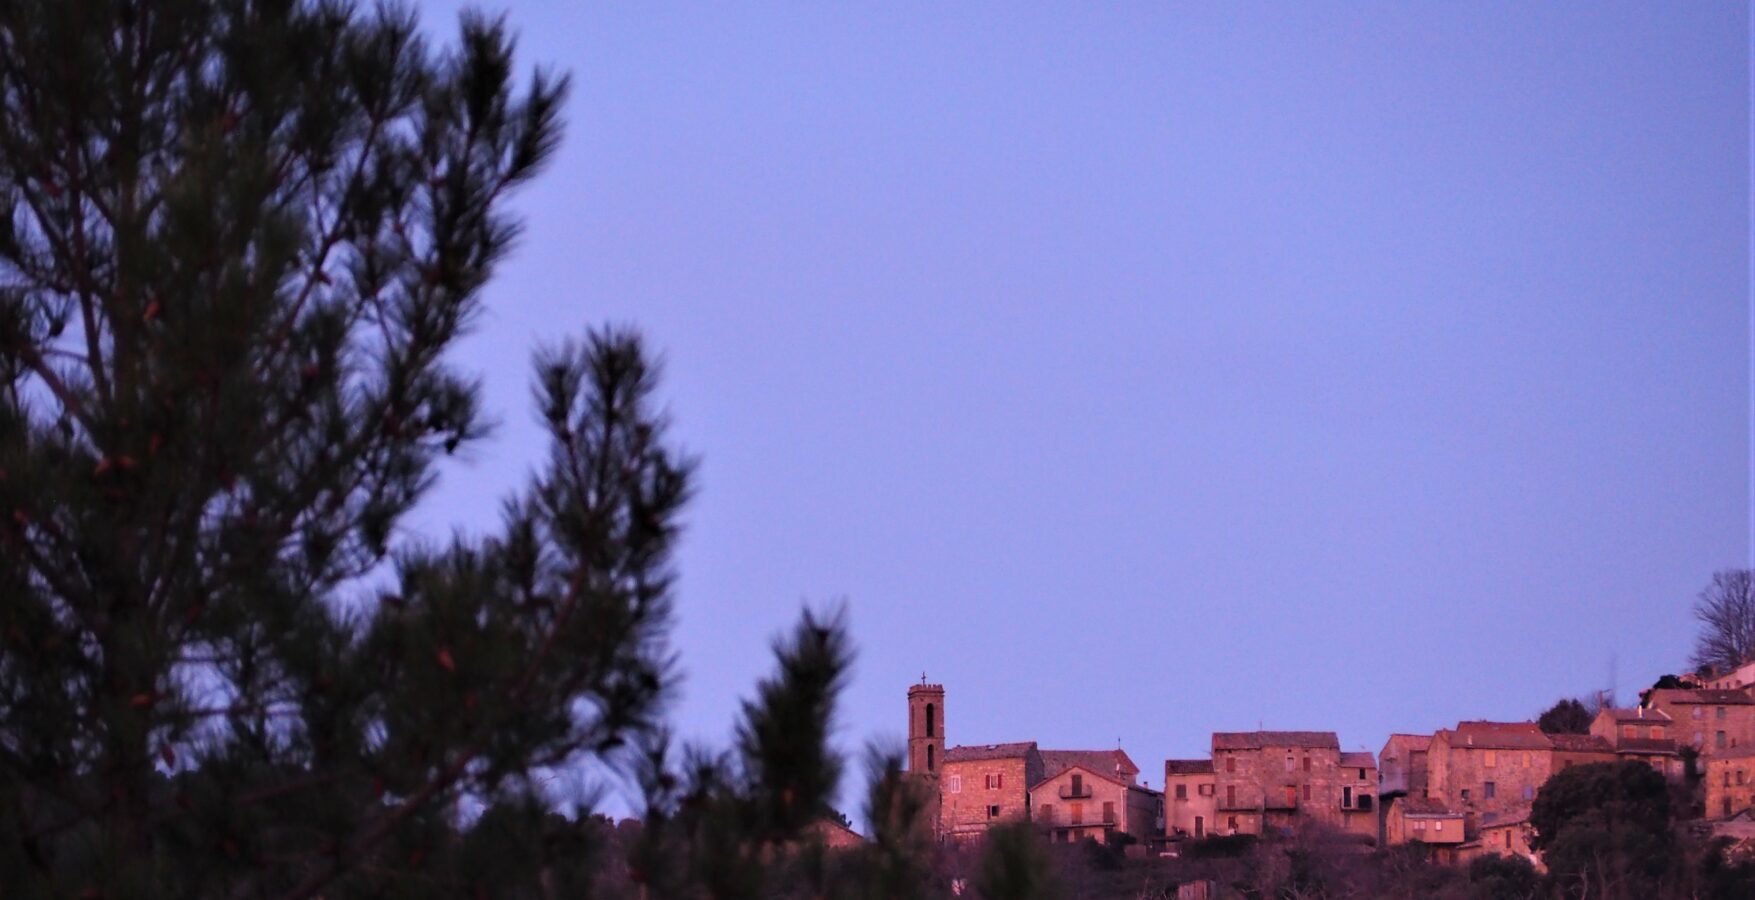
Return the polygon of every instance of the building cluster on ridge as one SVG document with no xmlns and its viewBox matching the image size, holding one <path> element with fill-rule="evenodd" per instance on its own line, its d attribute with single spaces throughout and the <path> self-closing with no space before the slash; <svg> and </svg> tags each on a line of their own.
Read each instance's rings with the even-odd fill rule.
<svg viewBox="0 0 1755 900">
<path fill-rule="evenodd" d="M 1710 679 L 1681 676 L 1682 687 L 1650 689 L 1636 707 L 1600 709 L 1586 734 L 1546 734 L 1533 722 L 1464 721 L 1431 734 L 1392 734 L 1379 754 L 1343 751 L 1334 731 L 1214 732 L 1208 758 L 1165 760 L 1162 792 L 1138 783 L 1139 768 L 1123 750 L 1043 750 L 1034 741 L 946 747 L 945 687 L 924 682 L 908 688 L 908 771 L 928 785 L 938 835 L 945 840 L 973 839 L 1000 822 L 1029 821 L 1056 843 L 1088 839 L 1146 847 L 1170 847 L 1183 840 L 1232 835 L 1276 836 L 1314 825 L 1355 837 L 1361 846 L 1423 843 L 1451 862 L 1491 853 L 1521 855 L 1540 865 L 1530 846 L 1529 814 L 1538 790 L 1551 775 L 1578 764 L 1632 760 L 1649 766 L 1674 782 L 1696 784 L 1696 808 L 1723 826 L 1755 819 L 1755 668 L 1755 663 Z"/>
</svg>

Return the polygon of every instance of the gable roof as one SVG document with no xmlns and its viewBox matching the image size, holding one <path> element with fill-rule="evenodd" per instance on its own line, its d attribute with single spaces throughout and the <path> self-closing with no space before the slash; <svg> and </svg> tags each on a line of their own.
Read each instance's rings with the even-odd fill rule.
<svg viewBox="0 0 1755 900">
<path fill-rule="evenodd" d="M 1663 702 L 1678 704 L 1736 705 L 1755 705 L 1755 700 L 1745 690 L 1707 689 L 1679 689 L 1668 688 L 1652 690 L 1646 704 L 1650 706 Z"/>
<path fill-rule="evenodd" d="M 1397 748 L 1405 748 L 1411 752 L 1423 752 L 1427 751 L 1433 738 L 1430 734 L 1391 733 L 1383 749 L 1382 756 L 1389 756 L 1396 755 L 1391 751 Z"/>
<path fill-rule="evenodd" d="M 1070 774 L 1074 776 L 1085 775 L 1110 783 L 1122 788 L 1137 787 L 1130 780 L 1125 777 L 1113 773 L 1090 769 L 1083 765 L 1077 764 L 1063 767 L 1053 774 L 1039 779 L 1030 785 L 1030 790 L 1035 790 L 1064 775 Z"/>
<path fill-rule="evenodd" d="M 1510 722 L 1462 721 L 1454 730 L 1440 731 L 1439 735 L 1445 735 L 1450 746 L 1477 749 L 1526 749 L 1530 750 L 1553 749 L 1552 741 L 1532 722 Z"/>
<path fill-rule="evenodd" d="M 1411 797 L 1396 798 L 1395 803 L 1401 810 L 1403 816 L 1428 817 L 1450 817 L 1461 818 L 1464 814 L 1460 811 L 1455 811 L 1448 808 L 1442 800 L 1436 798 L 1416 797 Z"/>
<path fill-rule="evenodd" d="M 1607 740 L 1595 735 L 1559 734 L 1549 734 L 1548 737 L 1556 751 L 1569 752 L 1581 752 L 1612 753 L 1614 749 Z"/>
<path fill-rule="evenodd" d="M 1249 750 L 1270 747 L 1319 748 L 1339 750 L 1338 736 L 1333 732 L 1295 731 L 1254 731 L 1250 732 L 1214 732 L 1212 740 L 1213 750 Z"/>
<path fill-rule="evenodd" d="M 1211 759 L 1195 759 L 1183 760 L 1171 759 L 1166 761 L 1166 776 L 1185 775 L 1214 774 L 1214 767 Z"/>
<path fill-rule="evenodd" d="M 1617 742 L 1616 749 L 1617 753 L 1626 753 L 1646 755 L 1676 755 L 1678 751 L 1676 742 L 1671 739 L 1633 738 L 1620 738 Z"/>
<path fill-rule="evenodd" d="M 1020 758 L 1038 750 L 1034 741 L 1009 743 L 952 747 L 947 750 L 944 757 L 945 763 Z"/>
<path fill-rule="evenodd" d="M 1642 707 L 1630 708 L 1605 708 L 1598 713 L 1598 718 L 1611 717 L 1617 722 L 1630 722 L 1634 723 L 1649 722 L 1660 724 L 1672 722 L 1673 718 L 1661 709 Z"/>
<path fill-rule="evenodd" d="M 1376 768 L 1377 764 L 1375 756 L 1369 752 L 1362 751 L 1344 752 L 1340 753 L 1339 766 L 1346 768 Z"/>
<path fill-rule="evenodd" d="M 1053 777 L 1069 767 L 1077 766 L 1097 774 L 1126 783 L 1131 783 L 1140 770 L 1123 751 L 1118 748 L 1110 750 L 1040 750 L 1044 768 L 1044 779 Z"/>
</svg>

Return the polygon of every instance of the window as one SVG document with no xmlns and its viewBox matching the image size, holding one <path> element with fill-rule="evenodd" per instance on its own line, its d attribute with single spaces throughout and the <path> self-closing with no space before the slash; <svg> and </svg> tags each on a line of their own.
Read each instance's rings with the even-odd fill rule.
<svg viewBox="0 0 1755 900">
<path fill-rule="evenodd" d="M 1666 736 L 1664 727 L 1660 725 L 1651 727 L 1651 736 L 1655 739 L 1664 739 Z"/>
<path fill-rule="evenodd" d="M 1444 821 L 1439 821 L 1435 823 L 1435 830 L 1441 832 L 1443 831 L 1444 825 Z"/>
<path fill-rule="evenodd" d="M 1285 759 L 1285 772 L 1291 772 L 1295 771 L 1295 762 L 1293 756 L 1288 755 Z"/>
<path fill-rule="evenodd" d="M 1522 768 L 1528 768 L 1531 766 L 1532 756 L 1528 751 L 1522 754 Z"/>
<path fill-rule="evenodd" d="M 1368 811 L 1372 809 L 1372 795 L 1361 793 L 1358 799 L 1358 809 Z"/>
<path fill-rule="evenodd" d="M 1471 790 L 1465 788 L 1460 791 L 1461 798 L 1464 802 L 1468 802 L 1471 797 Z"/>
<path fill-rule="evenodd" d="M 1238 820 L 1236 816 L 1229 816 L 1227 822 L 1228 828 L 1234 833 L 1238 827 Z"/>
<path fill-rule="evenodd" d="M 1115 812 L 1113 802 L 1105 801 L 1102 807 L 1103 823 L 1112 825 L 1115 821 Z"/>
<path fill-rule="evenodd" d="M 1071 776 L 1071 791 L 1074 796 L 1084 796 L 1082 778 L 1082 774 L 1074 772 Z"/>
<path fill-rule="evenodd" d="M 926 748 L 926 767 L 929 773 L 935 770 L 935 746 L 929 743 Z"/>
<path fill-rule="evenodd" d="M 1524 800 L 1533 800 L 1536 792 L 1535 786 L 1531 785 L 1525 785 L 1522 790 L 1522 796 Z"/>
<path fill-rule="evenodd" d="M 1492 799 L 1496 797 L 1496 783 L 1491 781 L 1484 782 L 1484 793 L 1483 795 L 1485 799 Z"/>
<path fill-rule="evenodd" d="M 936 725 L 935 724 L 935 705 L 928 702 L 925 706 L 925 736 L 930 737 L 935 736 Z"/>
<path fill-rule="evenodd" d="M 1717 731 L 1715 735 L 1715 746 L 1719 749 L 1723 749 L 1727 747 L 1727 736 L 1725 731 Z"/>
<path fill-rule="evenodd" d="M 1083 805 L 1079 802 L 1073 802 L 1069 804 L 1069 822 L 1072 824 L 1082 824 L 1084 820 L 1083 813 Z"/>
<path fill-rule="evenodd" d="M 1422 820 L 1415 820 L 1414 825 L 1414 829 L 1417 831 L 1426 831 L 1426 822 Z"/>
<path fill-rule="evenodd" d="M 1496 750 L 1485 750 L 1483 757 L 1483 765 L 1486 767 L 1496 767 Z"/>
<path fill-rule="evenodd" d="M 1367 779 L 1366 769 L 1361 767 L 1358 771 L 1358 779 L 1362 781 Z"/>
<path fill-rule="evenodd" d="M 1175 799 L 1180 800 L 1187 800 L 1186 785 L 1180 783 L 1175 786 L 1174 793 Z"/>
<path fill-rule="evenodd" d="M 959 793 L 961 790 L 961 780 L 960 775 L 952 775 L 947 779 L 948 788 L 951 793 Z"/>
<path fill-rule="evenodd" d="M 1204 837 L 1205 833 L 1204 828 L 1204 817 L 1197 815 L 1194 819 L 1194 837 L 1199 838 Z"/>
<path fill-rule="evenodd" d="M 1214 796 L 1216 790 L 1216 786 L 1212 784 L 1203 784 L 1198 786 L 1198 794 L 1201 796 Z"/>
<path fill-rule="evenodd" d="M 1302 768 L 1304 772 L 1310 772 L 1312 768 L 1311 758 L 1307 755 L 1302 758 Z"/>
<path fill-rule="evenodd" d="M 1227 785 L 1227 798 L 1226 805 L 1229 807 L 1236 807 L 1236 787 L 1233 785 Z"/>
<path fill-rule="evenodd" d="M 1041 821 L 1048 824 L 1054 824 L 1054 809 L 1052 804 L 1044 803 L 1038 807 L 1038 816 Z"/>
<path fill-rule="evenodd" d="M 1725 719 L 1727 714 L 1725 707 L 1721 706 L 1716 708 L 1715 717 L 1719 719 Z"/>
<path fill-rule="evenodd" d="M 1745 774 L 1743 770 L 1737 769 L 1735 775 L 1735 780 L 1737 785 L 1743 785 Z"/>
<path fill-rule="evenodd" d="M 1699 747 L 1703 745 L 1704 741 L 1702 732 L 1697 731 L 1693 733 L 1692 743 L 1695 747 Z"/>
<path fill-rule="evenodd" d="M 1702 718 L 1702 709 L 1697 706 L 1691 709 L 1692 718 L 1697 719 Z"/>
<path fill-rule="evenodd" d="M 1637 738 L 1637 726 L 1629 724 L 1624 724 L 1622 727 L 1622 738 Z"/>
<path fill-rule="evenodd" d="M 988 819 L 997 818 L 1000 814 L 1000 807 L 997 805 L 988 805 Z"/>
<path fill-rule="evenodd" d="M 1353 806 L 1352 793 L 1352 786 L 1343 786 L 1343 790 L 1342 803 L 1343 807 L 1349 808 Z"/>
<path fill-rule="evenodd" d="M 1307 802 L 1312 799 L 1312 786 L 1306 783 L 1303 787 L 1303 799 Z"/>
<path fill-rule="evenodd" d="M 1235 756 L 1226 756 L 1226 769 L 1227 773 L 1235 773 Z"/>
</svg>

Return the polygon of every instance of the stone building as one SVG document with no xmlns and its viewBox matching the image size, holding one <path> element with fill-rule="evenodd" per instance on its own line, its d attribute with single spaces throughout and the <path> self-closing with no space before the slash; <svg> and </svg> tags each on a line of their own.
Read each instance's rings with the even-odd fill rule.
<svg viewBox="0 0 1755 900">
<path fill-rule="evenodd" d="M 1205 838 L 1214 826 L 1217 809 L 1214 767 L 1211 759 L 1190 760 L 1166 760 L 1164 785 L 1165 821 L 1165 835 L 1174 838 L 1182 837 Z"/>
<path fill-rule="evenodd" d="M 1755 807 L 1755 748 L 1743 750 L 1735 754 L 1726 754 L 1705 759 L 1703 782 L 1705 799 L 1704 810 L 1707 818 L 1726 818 Z"/>
<path fill-rule="evenodd" d="M 1711 689 L 1730 690 L 1738 690 L 1745 689 L 1755 686 L 1755 660 L 1730 671 L 1716 674 L 1708 680 L 1704 686 Z"/>
<path fill-rule="evenodd" d="M 1704 757 L 1724 755 L 1755 746 L 1755 699 L 1743 690 L 1688 689 L 1654 689 L 1648 693 L 1644 708 L 1664 712 L 1673 722 L 1673 739 L 1692 746 Z"/>
<path fill-rule="evenodd" d="M 1531 848 L 1530 841 L 1533 836 L 1533 828 L 1529 820 L 1528 809 L 1509 816 L 1493 824 L 1480 827 L 1478 837 L 1457 847 L 1457 863 L 1465 863 L 1484 855 L 1497 855 L 1521 857 L 1529 862 L 1539 871 L 1546 871 L 1540 855 Z"/>
<path fill-rule="evenodd" d="M 1460 845 L 1466 841 L 1466 818 L 1463 811 L 1452 809 L 1439 800 L 1427 797 L 1398 796 L 1391 800 L 1385 815 L 1386 843 L 1393 845 L 1420 843 L 1444 846 Z"/>
<path fill-rule="evenodd" d="M 908 771 L 925 775 L 936 775 L 945 751 L 943 728 L 945 691 L 942 685 L 923 683 L 911 686 L 907 692 L 909 713 L 908 724 Z"/>
<path fill-rule="evenodd" d="M 1670 715 L 1657 708 L 1636 707 L 1627 709 L 1605 708 L 1598 713 L 1591 726 L 1591 734 L 1612 745 L 1616 758 L 1645 764 L 1672 780 L 1680 781 L 1684 776 L 1684 768 L 1674 736 L 1674 721 Z"/>
<path fill-rule="evenodd" d="M 1114 843 L 1120 834 L 1128 834 L 1141 844 L 1160 834 L 1163 827 L 1162 795 L 1134 782 L 1138 769 L 1121 751 L 1041 751 L 1046 775 L 1030 788 L 1031 819 L 1055 842 L 1074 842 L 1089 837 L 1101 843 Z"/>
<path fill-rule="evenodd" d="M 1391 735 L 1379 755 L 1380 775 L 1380 795 L 1386 799 L 1392 795 L 1404 795 L 1424 798 L 1428 793 L 1428 757 L 1432 735 L 1398 734 Z"/>
<path fill-rule="evenodd" d="M 1283 833 L 1312 821 L 1343 830 L 1350 824 L 1341 802 L 1350 787 L 1356 797 L 1361 784 L 1342 770 L 1338 740 L 1334 732 L 1260 731 L 1214 733 L 1212 740 L 1218 825 L 1218 833 Z"/>
<path fill-rule="evenodd" d="M 981 835 L 994 823 L 1030 819 L 1030 786 L 1042 780 L 1043 766 L 1041 753 L 1033 741 L 1002 744 L 951 747 L 945 754 L 939 769 L 940 801 L 940 834 L 960 839 Z"/>
<path fill-rule="evenodd" d="M 1531 805 L 1539 788 L 1553 772 L 1553 742 L 1532 722 L 1502 722 L 1464 721 L 1454 729 L 1439 730 L 1433 737 L 1429 753 L 1429 796 L 1453 810 L 1470 815 L 1471 827 L 1487 825 Z"/>
<path fill-rule="evenodd" d="M 1547 736 L 1553 745 L 1553 772 L 1557 773 L 1576 765 L 1616 761 L 1617 757 L 1613 743 L 1597 735 L 1551 734 Z"/>
</svg>

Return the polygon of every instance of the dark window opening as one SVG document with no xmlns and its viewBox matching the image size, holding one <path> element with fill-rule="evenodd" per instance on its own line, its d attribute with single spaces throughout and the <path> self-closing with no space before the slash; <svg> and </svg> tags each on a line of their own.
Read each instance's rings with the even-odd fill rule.
<svg viewBox="0 0 1755 900">
<path fill-rule="evenodd" d="M 925 736 L 930 737 L 935 736 L 936 727 L 935 720 L 935 705 L 929 702 L 925 707 Z"/>
<path fill-rule="evenodd" d="M 935 766 L 935 747 L 929 743 L 926 748 L 926 767 L 929 772 L 933 771 Z"/>
</svg>

